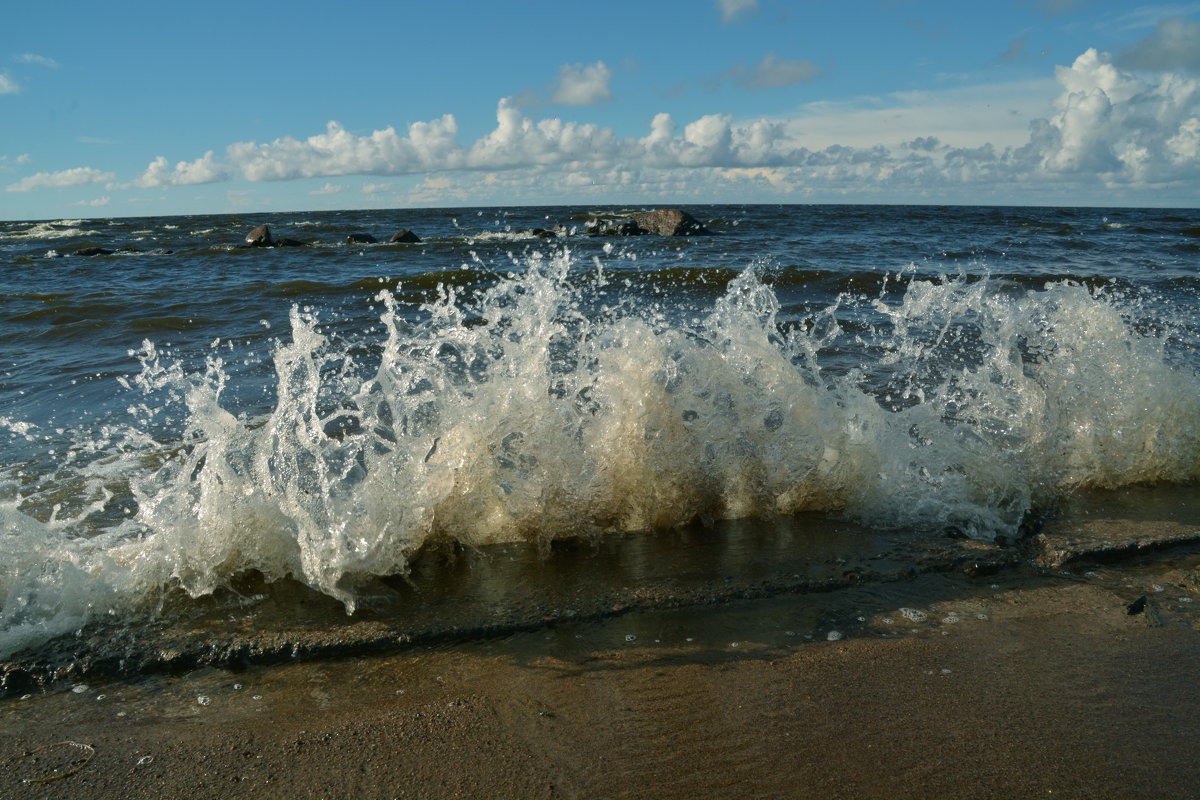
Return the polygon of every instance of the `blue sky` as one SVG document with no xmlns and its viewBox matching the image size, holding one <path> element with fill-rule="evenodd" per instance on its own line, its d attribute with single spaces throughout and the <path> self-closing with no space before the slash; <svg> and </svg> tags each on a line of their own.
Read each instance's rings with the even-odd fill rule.
<svg viewBox="0 0 1200 800">
<path fill-rule="evenodd" d="M 750 202 L 975 203 L 1200 206 L 1200 2 L 1145 5 L 1097 0 L 1018 0 L 978 3 L 903 0 L 779 2 L 775 0 L 611 0 L 607 3 L 513 2 L 62 3 L 49 0 L 7 8 L 0 38 L 0 220 L 353 208 L 473 205 Z"/>
</svg>

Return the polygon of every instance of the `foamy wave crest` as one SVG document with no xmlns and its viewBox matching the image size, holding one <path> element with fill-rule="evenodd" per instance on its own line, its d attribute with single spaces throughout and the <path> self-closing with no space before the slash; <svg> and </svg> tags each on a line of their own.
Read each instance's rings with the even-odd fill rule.
<svg viewBox="0 0 1200 800">
<path fill-rule="evenodd" d="M 97 231 L 78 227 L 83 220 L 59 220 L 57 221 L 36 223 L 23 230 L 16 230 L 5 233 L 0 233 L 0 238 L 46 240 L 65 238 L 76 238 L 97 235 Z"/>
<path fill-rule="evenodd" d="M 251 569 L 272 580 L 290 576 L 355 607 L 357 586 L 367 577 L 404 573 L 413 554 L 435 538 L 472 545 L 519 540 L 535 542 L 813 510 L 841 513 L 881 526 L 948 529 L 983 538 L 1014 534 L 1030 511 L 1076 488 L 1200 480 L 1200 382 L 1192 366 L 1171 364 L 1165 333 L 1140 333 L 1135 307 L 1102 291 L 1063 282 L 1033 292 L 989 280 L 911 281 L 870 301 L 848 299 L 806 319 L 781 321 L 778 298 L 752 268 L 734 279 L 714 306 L 683 325 L 668 309 L 629 299 L 600 314 L 589 310 L 606 283 L 603 273 L 582 273 L 566 254 L 531 258 L 526 269 L 468 303 L 443 286 L 438 299 L 407 315 L 391 292 L 378 295 L 383 335 L 369 347 L 324 333 L 315 314 L 293 308 L 290 337 L 274 347 L 275 405 L 264 415 L 237 414 L 222 400 L 230 374 L 214 355 L 199 375 L 162 361 L 148 342 L 136 389 L 147 394 L 119 445 L 81 469 L 91 481 L 91 504 L 72 519 L 37 522 L 9 503 L 0 507 L 1 654 L 74 629 L 94 616 L 150 608 L 168 587 L 204 596 Z M 126 485 L 137 513 L 97 530 L 115 479 Z M 172 405 L 183 409 L 184 427 L 167 443 L 149 433 Z M 856 361 L 850 369 L 830 366 L 850 353 Z M 870 318 L 852 333 L 842 320 Z"/>
<path fill-rule="evenodd" d="M 472 231 L 466 235 L 466 241 L 468 245 L 479 243 L 500 242 L 520 242 L 534 240 L 540 238 L 530 229 L 518 230 Z"/>
</svg>

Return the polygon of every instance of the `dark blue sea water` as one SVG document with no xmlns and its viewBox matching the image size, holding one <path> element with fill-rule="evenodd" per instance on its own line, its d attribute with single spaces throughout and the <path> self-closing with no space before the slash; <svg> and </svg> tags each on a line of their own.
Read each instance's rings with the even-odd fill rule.
<svg viewBox="0 0 1200 800">
<path fill-rule="evenodd" d="M 713 231 L 711 237 L 587 236 L 586 221 L 623 210 L 561 207 L 314 212 L 0 223 L 0 656 L 76 628 L 95 618 L 144 615 L 169 586 L 203 597 L 248 571 L 296 579 L 353 607 L 360 577 L 400 574 L 428 541 L 470 544 L 588 537 L 816 511 L 878 527 L 1009 539 L 1078 490 L 1196 483 L 1200 474 L 1200 214 L 1193 210 L 856 206 L 700 206 L 686 209 Z M 241 246 L 247 231 L 261 224 L 305 246 L 260 249 Z M 346 244 L 353 232 L 385 241 L 400 228 L 416 232 L 419 244 Z M 558 224 L 565 235 L 540 239 L 529 232 Z M 90 246 L 114 252 L 76 256 Z"/>
</svg>

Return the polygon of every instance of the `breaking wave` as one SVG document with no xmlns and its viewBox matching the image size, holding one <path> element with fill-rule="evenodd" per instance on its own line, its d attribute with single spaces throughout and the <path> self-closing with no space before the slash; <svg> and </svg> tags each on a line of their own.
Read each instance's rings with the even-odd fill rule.
<svg viewBox="0 0 1200 800">
<path fill-rule="evenodd" d="M 190 371 L 144 343 L 127 419 L 74 444 L 60 468 L 74 483 L 48 512 L 32 511 L 14 467 L 0 497 L 0 656 L 106 616 L 151 612 L 169 589 L 203 597 L 251 569 L 271 580 L 292 577 L 355 608 L 358 585 L 372 576 L 402 574 L 421 547 L 440 539 L 472 546 L 519 540 L 537 542 L 819 510 L 891 528 L 951 530 L 982 539 L 1015 535 L 1027 517 L 1077 489 L 1200 479 L 1200 381 L 1193 366 L 1195 340 L 1131 295 L 1067 280 L 1034 287 L 995 278 L 890 278 L 871 296 L 851 293 L 807 316 L 783 315 L 777 295 L 754 268 L 731 276 L 726 291 L 698 312 L 680 315 L 667 299 L 609 298 L 610 277 L 561 254 L 529 257 L 524 269 L 471 296 L 442 284 L 437 299 L 413 309 L 393 281 L 374 298 L 380 326 L 350 334 L 325 328 L 315 310 L 293 307 L 290 334 L 274 343 L 272 403 L 257 411 L 228 399 L 236 377 L 214 347 L 203 369 Z"/>
</svg>

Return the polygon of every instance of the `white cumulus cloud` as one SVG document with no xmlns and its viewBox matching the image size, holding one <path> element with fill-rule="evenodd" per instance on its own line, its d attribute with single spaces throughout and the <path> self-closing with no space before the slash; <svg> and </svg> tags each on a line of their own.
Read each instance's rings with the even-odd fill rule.
<svg viewBox="0 0 1200 800">
<path fill-rule="evenodd" d="M 80 167 L 54 172 L 40 172 L 22 179 L 5 187 L 6 192 L 26 192 L 44 188 L 59 188 L 79 186 L 100 183 L 113 180 L 116 176 L 110 172 L 105 172 L 89 167 Z"/>
<path fill-rule="evenodd" d="M 141 188 L 159 188 L 210 183 L 222 180 L 226 177 L 226 169 L 216 161 L 213 151 L 209 150 L 202 157 L 190 162 L 180 161 L 172 168 L 165 157 L 159 156 L 154 159 L 140 177 L 135 180 L 132 185 Z"/>
<path fill-rule="evenodd" d="M 1109 56 L 1090 49 L 1078 57 L 1070 67 L 1058 67 L 1055 74 L 1065 90 L 1056 102 L 1056 113 L 1049 119 L 1035 122 L 1029 149 L 1046 172 L 1073 175 L 1100 175 L 1108 182 L 1148 184 L 1200 177 L 1200 162 L 1197 158 L 1196 131 L 1200 124 L 1200 80 L 1180 73 L 1165 73 L 1149 76 L 1126 73 L 1113 65 Z"/>
<path fill-rule="evenodd" d="M 460 166 L 461 152 L 456 142 L 457 126 L 454 116 L 448 114 L 434 121 L 413 123 L 409 127 L 407 136 L 400 136 L 392 126 L 365 136 L 356 136 L 334 121 L 328 122 L 326 132 L 301 141 L 288 136 L 268 143 L 240 142 L 227 148 L 230 159 L 248 180 L 259 181 L 357 174 L 392 175 L 417 173 Z"/>
<path fill-rule="evenodd" d="M 612 71 L 602 60 L 589 65 L 577 64 L 568 64 L 561 67 L 556 84 L 551 97 L 552 102 L 567 105 L 583 106 L 594 105 L 604 101 L 611 100 L 613 96 L 609 87 Z"/>
<path fill-rule="evenodd" d="M 467 154 L 466 165 L 476 169 L 504 169 L 525 166 L 604 161 L 615 157 L 619 149 L 619 143 L 613 130 L 592 124 L 583 124 L 552 118 L 535 121 L 526 117 L 507 98 L 500 101 L 497 110 L 497 127 L 472 145 Z"/>
</svg>

